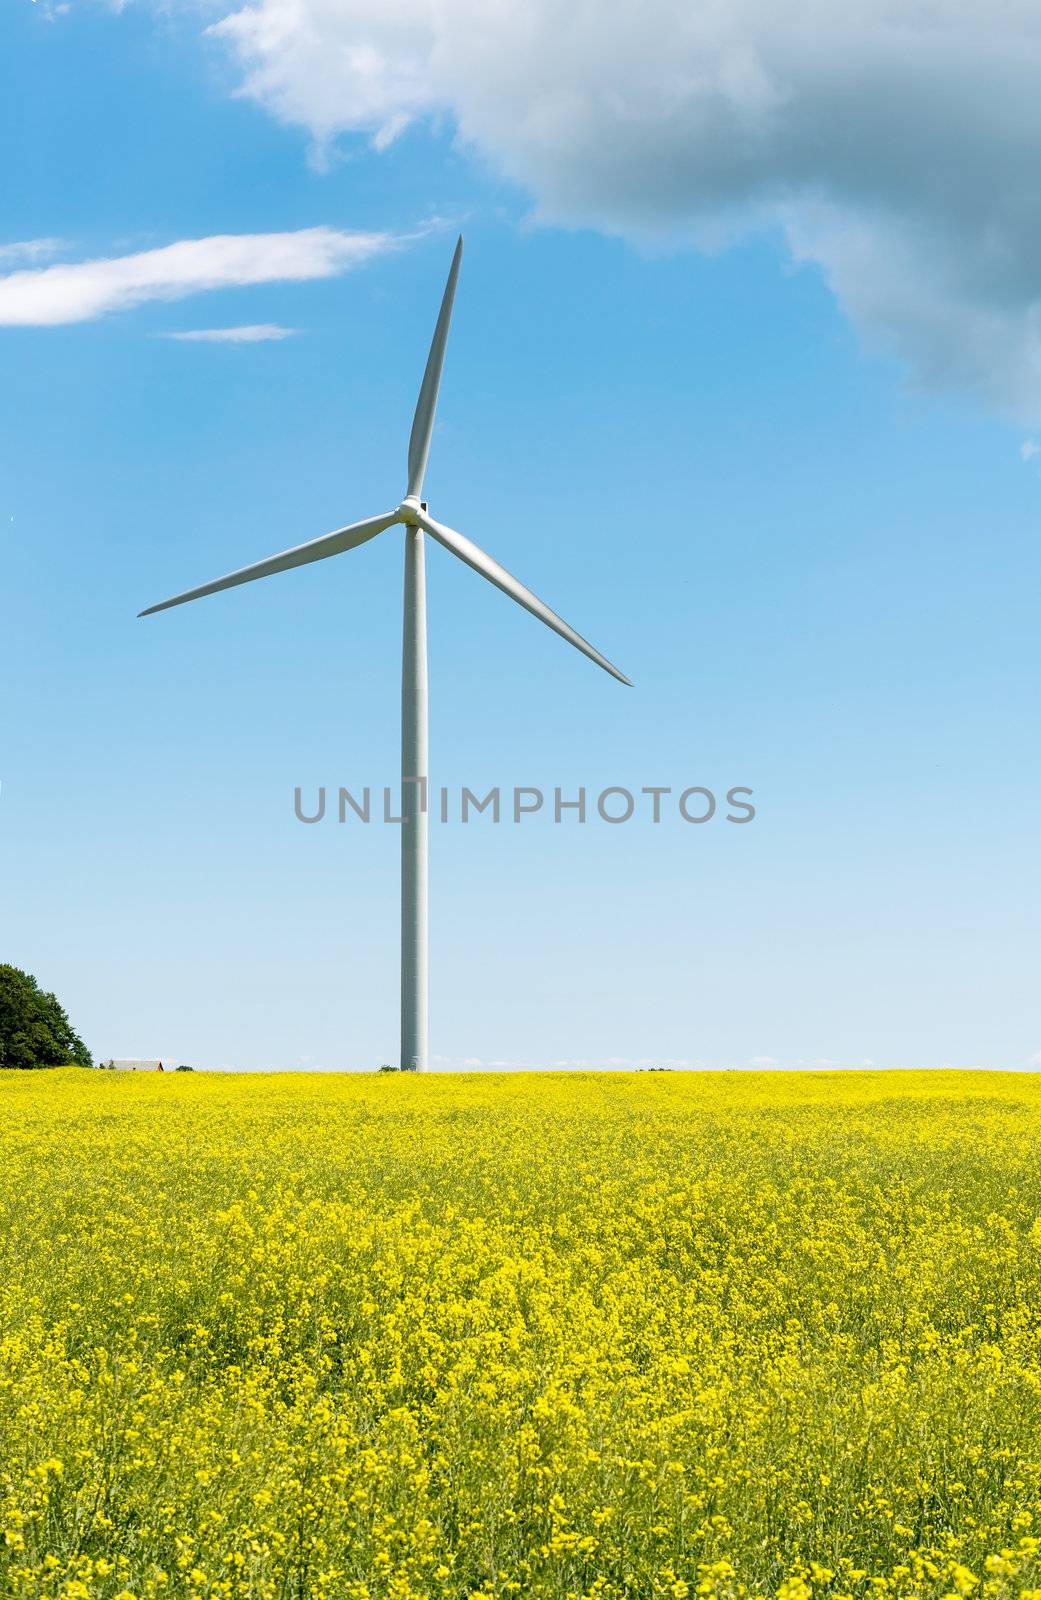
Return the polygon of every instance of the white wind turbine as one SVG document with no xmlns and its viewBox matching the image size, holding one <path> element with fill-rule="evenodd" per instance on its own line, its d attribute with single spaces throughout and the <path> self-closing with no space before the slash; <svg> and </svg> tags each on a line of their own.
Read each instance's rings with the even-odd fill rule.
<svg viewBox="0 0 1041 1600">
<path fill-rule="evenodd" d="M 428 991 L 428 819 L 426 797 L 428 769 L 427 658 L 424 533 L 432 538 L 504 592 L 619 681 L 630 686 L 630 681 L 551 609 L 472 541 L 430 516 L 421 497 L 463 244 L 458 238 L 422 381 L 409 442 L 407 495 L 394 510 L 342 528 L 149 607 L 138 615 L 145 616 L 213 593 L 351 550 L 398 523 L 405 528 L 401 773 L 402 782 L 401 891 L 401 1069 L 424 1070 L 427 1064 Z"/>
</svg>

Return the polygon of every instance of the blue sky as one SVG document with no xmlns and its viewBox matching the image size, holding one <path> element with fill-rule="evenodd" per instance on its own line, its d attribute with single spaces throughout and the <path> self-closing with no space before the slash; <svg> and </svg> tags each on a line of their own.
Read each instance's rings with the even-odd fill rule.
<svg viewBox="0 0 1041 1600">
<path fill-rule="evenodd" d="M 1002 265 L 951 280 L 956 240 L 979 222 L 936 200 L 957 150 L 929 151 L 921 128 L 906 164 L 876 160 L 900 111 L 865 76 L 851 121 L 861 161 L 803 170 L 824 95 L 767 31 L 759 38 L 761 78 L 743 69 L 734 104 L 796 106 L 764 169 L 733 175 L 734 109 L 723 138 L 695 108 L 637 119 L 624 140 L 561 47 L 553 109 L 584 104 L 589 117 L 558 126 L 502 39 L 510 117 L 494 120 L 466 7 L 442 7 L 428 91 L 386 17 L 408 24 L 410 0 L 385 8 L 266 0 L 217 33 L 228 7 L 9 3 L 0 19 L 4 232 L 0 242 L 0 515 L 5 686 L 0 763 L 0 954 L 58 992 L 95 1054 L 168 1056 L 202 1065 L 369 1068 L 397 1051 L 397 833 L 392 827 L 297 823 L 292 791 L 392 783 L 398 761 L 401 541 L 396 529 L 355 553 L 139 622 L 136 612 L 173 592 L 397 503 L 416 391 L 456 231 L 466 249 L 426 491 L 433 512 L 493 552 L 635 681 L 625 690 L 439 549 L 429 551 L 432 779 L 448 786 L 578 788 L 706 785 L 722 802 L 712 822 L 549 823 L 432 827 L 432 1054 L 441 1066 L 640 1063 L 1022 1067 L 1041 1062 L 1038 960 L 1037 594 L 1041 481 L 1029 273 L 1029 196 L 992 188 Z M 961 57 L 894 45 L 887 70 L 943 117 Z M 1018 67 L 995 59 L 974 109 L 999 161 L 1017 131 L 1027 158 L 1036 124 L 1001 123 Z M 754 790 L 755 822 L 728 825 L 724 796 L 736 784 Z M 241 328 L 293 330 L 281 338 L 174 339 Z M 859 40 L 828 36 L 821 75 Z M 342 32 L 369 44 L 363 83 Z M 901 292 L 874 265 L 891 243 Z M 552 0 L 540 0 L 532 29 L 554 23 Z M 283 29 L 267 59 L 263 22 Z"/>
</svg>

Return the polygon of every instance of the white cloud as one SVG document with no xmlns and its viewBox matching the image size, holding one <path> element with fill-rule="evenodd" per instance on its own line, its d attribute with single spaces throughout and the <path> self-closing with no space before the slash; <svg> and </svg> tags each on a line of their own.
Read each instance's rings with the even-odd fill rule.
<svg viewBox="0 0 1041 1600">
<path fill-rule="evenodd" d="M 715 247 L 756 229 L 780 229 L 798 259 L 816 263 L 868 339 L 897 352 L 922 382 L 966 388 L 1031 421 L 1041 420 L 1041 191 L 1035 179 L 1041 153 L 1041 15 L 1036 0 L 804 0 L 793 7 L 762 0 L 644 0 L 640 6 L 568 0 L 253 0 L 209 29 L 240 66 L 242 91 L 284 121 L 305 127 L 322 150 L 343 133 L 363 134 L 383 148 L 416 119 L 453 118 L 462 143 L 535 196 L 541 218 L 647 240 L 692 240 Z"/>
<path fill-rule="evenodd" d="M 0 267 L 12 267 L 48 259 L 59 253 L 64 247 L 64 241 L 56 238 L 40 238 L 31 240 L 0 244 Z"/>
<path fill-rule="evenodd" d="M 1041 453 L 1041 448 L 1036 441 L 1030 439 L 1023 442 L 1020 447 L 1020 455 L 1024 463 L 1028 463 Z"/>
<path fill-rule="evenodd" d="M 218 288 L 331 277 L 392 247 L 395 241 L 386 233 L 347 232 L 328 227 L 317 227 L 294 232 L 245 235 L 226 235 L 183 241 L 135 254 L 16 271 L 0 277 L 0 326 L 47 326 L 89 321 L 114 311 L 156 300 L 171 301 Z"/>
<path fill-rule="evenodd" d="M 163 337 L 182 342 L 196 342 L 240 344 L 283 340 L 293 336 L 297 330 L 274 324 L 252 324 L 230 327 L 168 332 Z"/>
<path fill-rule="evenodd" d="M 1041 1050 L 1029 1058 L 1026 1065 L 1029 1069 L 1036 1070 L 1041 1070 Z"/>
</svg>

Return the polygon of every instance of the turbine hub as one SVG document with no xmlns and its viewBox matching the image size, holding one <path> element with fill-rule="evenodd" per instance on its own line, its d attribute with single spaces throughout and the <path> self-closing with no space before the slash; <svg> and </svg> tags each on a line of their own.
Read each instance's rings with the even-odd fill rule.
<svg viewBox="0 0 1041 1600">
<path fill-rule="evenodd" d="M 397 510 L 397 514 L 401 521 L 412 526 L 419 526 L 417 513 L 427 509 L 425 502 L 421 502 L 417 496 L 407 496 L 400 504 Z"/>
</svg>

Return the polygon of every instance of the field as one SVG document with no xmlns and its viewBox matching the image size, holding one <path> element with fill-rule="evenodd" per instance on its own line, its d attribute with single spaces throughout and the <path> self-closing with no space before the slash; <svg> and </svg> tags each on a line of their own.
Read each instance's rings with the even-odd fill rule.
<svg viewBox="0 0 1041 1600">
<path fill-rule="evenodd" d="M 824 1600 L 828 1597 L 1041 1597 L 1041 1081 L 1027 1076 L 960 1074 L 337 1077 L 124 1076 L 71 1071 L 0 1074 L 0 1595 L 69 1600 L 450 1600 L 479 1596 Z"/>
</svg>

